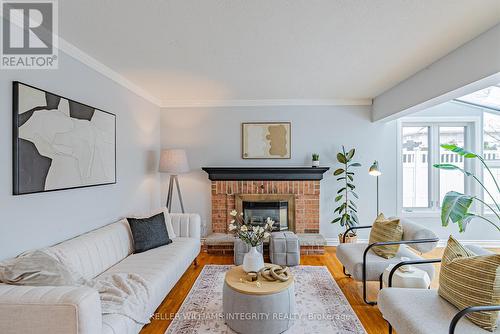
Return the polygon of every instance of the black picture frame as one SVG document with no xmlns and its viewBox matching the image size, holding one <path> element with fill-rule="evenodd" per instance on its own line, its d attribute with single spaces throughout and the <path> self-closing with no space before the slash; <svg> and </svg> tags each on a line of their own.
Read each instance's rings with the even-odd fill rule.
<svg viewBox="0 0 500 334">
<path fill-rule="evenodd" d="M 13 81 L 12 90 L 12 101 L 13 129 L 12 133 L 13 143 L 12 153 L 13 161 L 12 167 L 13 185 L 13 196 L 32 194 L 67 190 L 100 186 L 113 185 L 117 183 L 117 119 L 116 114 L 85 104 L 63 96 L 20 81 Z M 76 103 L 86 108 L 90 108 L 103 113 L 113 116 L 114 120 L 114 180 L 111 182 L 107 182 L 77 186 L 67 187 L 63 187 L 55 189 L 32 191 L 24 191 L 21 189 L 20 176 L 21 175 L 20 170 L 21 165 L 20 160 L 20 147 L 19 128 L 19 97 L 19 85 L 23 85 L 33 89 L 41 91 L 45 94 L 49 94 L 58 98 L 66 100 L 70 103 Z"/>
</svg>

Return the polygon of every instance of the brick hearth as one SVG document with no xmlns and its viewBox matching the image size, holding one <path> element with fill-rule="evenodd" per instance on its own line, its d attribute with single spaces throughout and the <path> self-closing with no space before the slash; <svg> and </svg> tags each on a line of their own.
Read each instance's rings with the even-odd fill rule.
<svg viewBox="0 0 500 334">
<path fill-rule="evenodd" d="M 232 181 L 218 180 L 212 182 L 211 186 L 212 204 L 212 228 L 214 233 L 227 233 L 231 217 L 229 214 L 236 206 L 235 199 L 235 194 L 277 194 L 288 195 L 293 194 L 295 198 L 295 233 L 319 233 L 320 180 L 262 181 Z"/>
</svg>

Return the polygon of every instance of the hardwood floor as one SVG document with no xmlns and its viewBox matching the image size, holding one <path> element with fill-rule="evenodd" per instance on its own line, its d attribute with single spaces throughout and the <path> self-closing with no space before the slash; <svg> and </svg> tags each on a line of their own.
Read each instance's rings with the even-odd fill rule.
<svg viewBox="0 0 500 334">
<path fill-rule="evenodd" d="M 368 334 L 387 334 L 387 325 L 376 306 L 369 306 L 364 303 L 361 296 L 361 284 L 349 278 L 345 277 L 342 271 L 342 267 L 335 255 L 335 247 L 327 247 L 325 255 L 310 255 L 301 257 L 301 264 L 305 265 L 326 266 L 333 276 L 364 326 Z M 177 284 L 167 296 L 156 312 L 151 323 L 143 328 L 140 334 L 163 334 L 166 330 L 191 288 L 202 269 L 204 265 L 211 264 L 233 264 L 233 256 L 210 255 L 205 253 L 201 253 L 198 258 L 198 266 L 191 266 L 182 277 Z M 378 289 L 378 283 L 372 281 L 369 288 L 369 299 L 375 301 Z M 442 249 L 437 249 L 430 253 L 426 254 L 426 258 L 439 258 L 442 253 Z M 437 278 L 432 283 L 433 287 L 437 287 Z"/>
</svg>

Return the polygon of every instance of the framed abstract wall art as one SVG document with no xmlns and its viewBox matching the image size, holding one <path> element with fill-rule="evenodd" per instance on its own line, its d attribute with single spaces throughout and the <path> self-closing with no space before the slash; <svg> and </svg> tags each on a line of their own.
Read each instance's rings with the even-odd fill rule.
<svg viewBox="0 0 500 334">
<path fill-rule="evenodd" d="M 13 82 L 13 194 L 18 195 L 103 185 L 116 183 L 116 115 L 60 96 L 20 82 Z"/>
<path fill-rule="evenodd" d="M 291 122 L 253 122 L 251 123 L 242 123 L 242 159 L 291 159 Z"/>
</svg>

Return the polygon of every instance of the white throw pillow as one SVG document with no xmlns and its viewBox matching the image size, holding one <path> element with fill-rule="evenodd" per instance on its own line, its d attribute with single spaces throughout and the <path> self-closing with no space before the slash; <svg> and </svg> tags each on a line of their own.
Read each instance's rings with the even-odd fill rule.
<svg viewBox="0 0 500 334">
<path fill-rule="evenodd" d="M 80 282 L 76 282 L 71 272 L 62 264 L 56 259 L 40 250 L 25 253 L 15 258 L 0 263 L 0 282 L 4 284 L 38 286 L 69 286 L 76 285 Z"/>
</svg>

